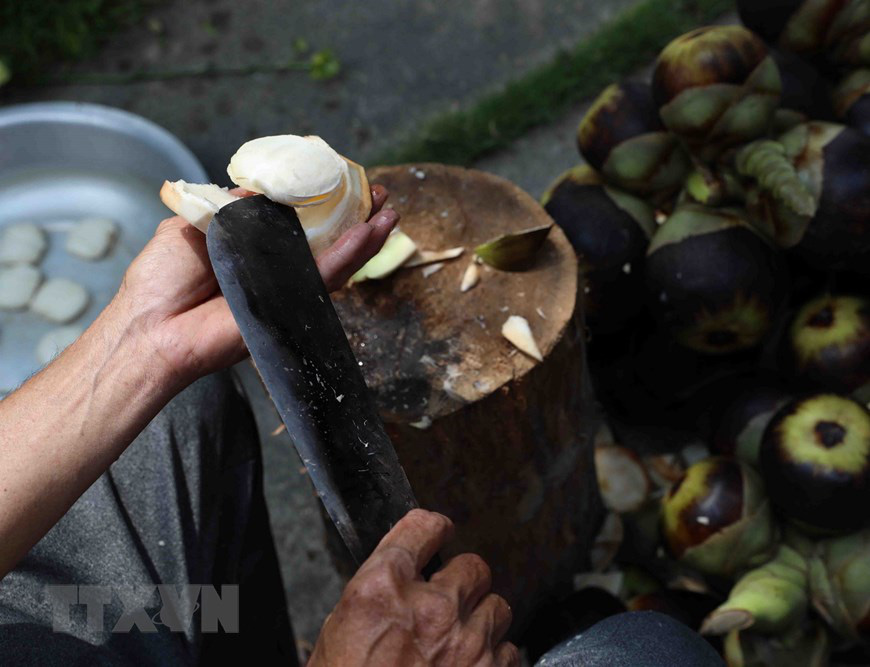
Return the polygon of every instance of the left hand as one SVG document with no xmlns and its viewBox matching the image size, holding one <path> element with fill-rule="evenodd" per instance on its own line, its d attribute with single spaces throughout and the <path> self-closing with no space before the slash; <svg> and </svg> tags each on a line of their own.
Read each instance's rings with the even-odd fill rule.
<svg viewBox="0 0 870 667">
<path fill-rule="evenodd" d="M 119 291 L 111 307 L 119 316 L 124 328 L 143 337 L 148 346 L 167 367 L 163 370 L 181 387 L 200 377 L 236 363 L 248 354 L 227 303 L 221 294 L 208 257 L 205 235 L 177 216 L 161 221 L 154 236 L 128 268 Z M 368 221 L 355 225 L 316 259 L 326 287 L 331 291 L 337 289 L 380 249 L 399 218 L 397 212 L 381 209 L 388 196 L 387 189 L 377 185 L 372 187 L 372 214 Z M 231 192 L 243 196 L 251 193 L 238 189 Z"/>
</svg>

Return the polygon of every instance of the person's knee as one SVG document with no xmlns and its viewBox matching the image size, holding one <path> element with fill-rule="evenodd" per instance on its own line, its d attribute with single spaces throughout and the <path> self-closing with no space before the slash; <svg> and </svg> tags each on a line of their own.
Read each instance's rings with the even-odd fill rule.
<svg viewBox="0 0 870 667">
<path fill-rule="evenodd" d="M 536 663 L 536 667 L 719 667 L 725 664 L 714 649 L 699 635 L 683 624 L 670 617 L 657 612 L 644 611 L 623 613 L 606 618 L 575 637 L 562 643 L 547 653 Z"/>
</svg>

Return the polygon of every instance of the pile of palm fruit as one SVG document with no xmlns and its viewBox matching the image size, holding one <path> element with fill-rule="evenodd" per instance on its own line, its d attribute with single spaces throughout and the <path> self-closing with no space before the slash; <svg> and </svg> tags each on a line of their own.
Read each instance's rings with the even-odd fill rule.
<svg viewBox="0 0 870 667">
<path fill-rule="evenodd" d="M 577 143 L 585 163 L 559 176 L 542 201 L 575 247 L 582 267 L 592 380 L 608 424 L 595 446 L 598 477 L 608 515 L 592 554 L 593 571 L 579 578 L 576 592 L 541 617 L 535 637 L 540 649 L 602 616 L 626 609 L 657 609 L 676 616 L 711 639 L 730 665 L 789 665 L 870 664 L 870 222 L 870 0 L 741 0 L 738 4 L 744 26 L 703 27 L 675 39 L 661 52 L 650 79 L 611 84 L 592 104 L 578 126 Z"/>
</svg>

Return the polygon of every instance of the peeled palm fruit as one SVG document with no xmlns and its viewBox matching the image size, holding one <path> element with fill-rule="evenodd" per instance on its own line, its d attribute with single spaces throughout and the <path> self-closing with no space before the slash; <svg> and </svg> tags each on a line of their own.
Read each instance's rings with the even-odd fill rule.
<svg viewBox="0 0 870 667">
<path fill-rule="evenodd" d="M 117 225 L 111 220 L 103 218 L 84 218 L 76 223 L 70 230 L 66 239 L 65 249 L 70 254 L 85 260 L 92 261 L 100 259 L 107 254 L 117 234 Z"/>
<path fill-rule="evenodd" d="M 32 223 L 18 223 L 5 228 L 0 236 L 0 265 L 7 264 L 37 264 L 48 246 L 44 232 L 36 225 Z"/>
<path fill-rule="evenodd" d="M 21 264 L 6 268 L 0 269 L 0 310 L 17 310 L 26 307 L 43 278 L 38 269 L 28 264 Z"/>
<path fill-rule="evenodd" d="M 265 194 L 269 199 L 295 208 L 314 254 L 328 247 L 345 231 L 353 225 L 367 219 L 371 210 L 371 195 L 364 169 L 359 165 L 341 156 L 318 136 L 279 135 L 258 138 L 243 144 L 231 159 L 227 172 L 234 183 L 250 191 Z"/>
<path fill-rule="evenodd" d="M 221 207 L 240 198 L 229 193 L 226 188 L 222 188 L 214 184 L 193 184 L 180 180 L 175 182 L 165 181 L 160 192 L 161 199 L 165 205 L 192 225 L 204 233 L 213 217 Z"/>
<path fill-rule="evenodd" d="M 84 312 L 89 302 L 89 295 L 85 288 L 79 284 L 64 278 L 54 278 L 45 282 L 36 293 L 30 308 L 36 313 L 51 321 L 63 324 L 72 321 Z"/>
</svg>

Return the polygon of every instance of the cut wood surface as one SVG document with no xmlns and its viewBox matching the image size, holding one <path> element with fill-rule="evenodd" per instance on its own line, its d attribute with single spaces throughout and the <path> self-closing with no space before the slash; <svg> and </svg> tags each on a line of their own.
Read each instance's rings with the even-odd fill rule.
<svg viewBox="0 0 870 667">
<path fill-rule="evenodd" d="M 480 281 L 467 292 L 459 291 L 463 276 L 473 257 L 474 247 L 499 235 L 551 223 L 544 210 L 528 194 L 504 179 L 478 171 L 432 164 L 371 169 L 368 179 L 390 189 L 389 204 L 401 214 L 400 226 L 422 249 L 437 251 L 464 245 L 467 251 L 428 276 L 423 267 L 401 268 L 386 279 L 351 285 L 333 296 L 335 305 L 421 506 L 448 514 L 457 523 L 457 538 L 447 554 L 471 550 L 481 554 L 493 567 L 494 587 L 514 605 L 515 630 L 521 628 L 536 606 L 569 590 L 572 573 L 583 566 L 601 517 L 588 434 L 594 423 L 585 362 L 581 319 L 576 311 L 578 276 L 575 254 L 561 230 L 554 226 L 530 269 L 511 273 L 480 265 Z M 539 363 L 516 349 L 501 334 L 501 326 L 511 314 L 526 318 L 545 360 Z"/>
</svg>

